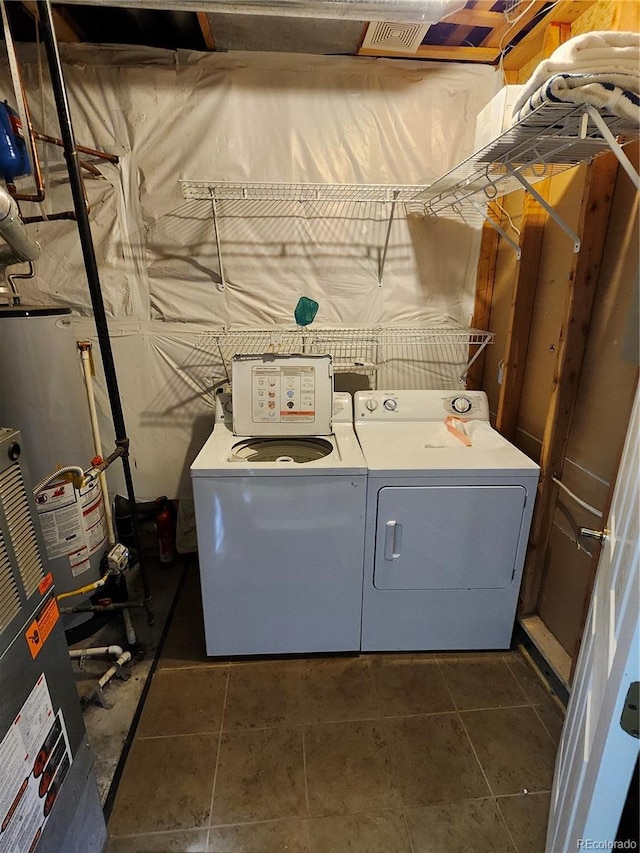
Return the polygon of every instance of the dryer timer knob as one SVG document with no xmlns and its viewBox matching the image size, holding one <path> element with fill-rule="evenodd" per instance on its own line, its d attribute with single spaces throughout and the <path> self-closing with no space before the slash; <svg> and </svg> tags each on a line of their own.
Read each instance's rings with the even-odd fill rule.
<svg viewBox="0 0 640 853">
<path fill-rule="evenodd" d="M 455 412 L 462 414 L 466 413 L 470 411 L 472 407 L 472 403 L 470 399 L 465 397 L 456 397 L 452 402 L 452 407 Z"/>
<path fill-rule="evenodd" d="M 368 411 L 372 412 L 377 408 L 378 404 L 377 400 L 373 398 L 371 398 L 367 400 L 365 404 Z"/>
<path fill-rule="evenodd" d="M 385 409 L 389 411 L 395 411 L 397 408 L 397 402 L 394 398 L 390 398 L 385 400 L 383 404 Z"/>
</svg>

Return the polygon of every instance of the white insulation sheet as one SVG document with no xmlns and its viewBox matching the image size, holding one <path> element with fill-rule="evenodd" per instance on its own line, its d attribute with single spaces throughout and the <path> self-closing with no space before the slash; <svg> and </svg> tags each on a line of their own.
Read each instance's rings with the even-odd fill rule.
<svg viewBox="0 0 640 853">
<path fill-rule="evenodd" d="M 500 87 L 499 76 L 491 67 L 348 57 L 317 57 L 277 54 L 210 54 L 62 45 L 62 55 L 77 142 L 120 155 L 119 165 L 98 163 L 102 178 L 85 174 L 92 230 L 131 446 L 136 490 L 141 498 L 190 496 L 188 467 L 211 428 L 211 385 L 220 379 L 219 370 L 194 344 L 203 328 L 293 326 L 293 309 L 302 294 L 320 303 L 316 326 L 422 325 L 447 316 L 468 325 L 471 316 L 480 233 L 459 223 L 395 215 L 382 285 L 377 274 L 389 209 L 382 204 L 310 204 L 227 206 L 219 223 L 226 287 L 221 292 L 211 202 L 183 199 L 180 180 L 403 184 L 431 183 L 472 151 L 476 115 Z M 21 283 L 22 303 L 66 305 L 77 311 L 78 336 L 96 340 L 76 223 L 60 221 L 28 226 L 43 248 L 35 281 Z M 24 45 L 19 52 L 35 128 L 59 137 L 46 68 L 41 68 L 34 49 Z M 46 147 L 47 213 L 71 208 L 71 200 L 59 150 Z M 113 434 L 97 353 L 98 396 L 106 452 L 111 449 Z M 121 490 L 119 466 L 113 466 L 111 485 Z M 12 101 L 7 68 L 3 69 L 4 95 Z M 23 215 L 36 214 L 41 208 L 23 203 Z"/>
</svg>

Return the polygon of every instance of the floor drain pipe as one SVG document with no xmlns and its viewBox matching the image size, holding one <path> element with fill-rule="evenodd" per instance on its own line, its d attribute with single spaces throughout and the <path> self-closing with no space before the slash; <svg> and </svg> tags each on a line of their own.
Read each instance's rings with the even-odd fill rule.
<svg viewBox="0 0 640 853">
<path fill-rule="evenodd" d="M 128 441 L 102 294 L 96 257 L 83 190 L 79 161 L 54 27 L 50 0 L 37 0 L 37 6 L 46 52 L 69 178 L 77 224 L 102 360 L 116 438 L 116 445 L 126 449 L 122 461 L 128 499 L 132 508 L 133 532 L 138 555 L 143 592 L 149 623 L 154 621 L 151 597 L 146 569 L 142 552 L 134 488 L 128 452 Z"/>
</svg>

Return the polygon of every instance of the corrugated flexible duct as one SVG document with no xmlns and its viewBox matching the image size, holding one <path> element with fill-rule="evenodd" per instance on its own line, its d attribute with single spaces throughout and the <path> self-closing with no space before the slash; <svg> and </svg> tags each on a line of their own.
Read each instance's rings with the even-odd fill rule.
<svg viewBox="0 0 640 853">
<path fill-rule="evenodd" d="M 165 10 L 182 10 L 212 13 L 227 13 L 233 15 L 259 15 L 285 17 L 367 21 L 382 21 L 398 23 L 410 23 L 433 24 L 465 6 L 464 0 L 273 0 L 266 2 L 259 0 L 137 0 L 93 0 L 92 6 L 131 7 Z M 87 0 L 65 0 L 65 3 L 85 4 Z"/>
</svg>

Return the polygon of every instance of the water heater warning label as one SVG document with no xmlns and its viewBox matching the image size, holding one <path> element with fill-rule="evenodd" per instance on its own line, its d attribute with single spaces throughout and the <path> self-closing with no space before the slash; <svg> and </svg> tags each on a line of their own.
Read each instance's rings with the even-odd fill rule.
<svg viewBox="0 0 640 853">
<path fill-rule="evenodd" d="M 36 496 L 36 505 L 49 560 L 65 556 L 69 558 L 72 575 L 76 577 L 91 568 L 89 556 L 95 552 L 106 542 L 106 528 L 103 499 L 98 480 L 93 480 L 82 487 L 79 492 L 70 482 L 58 483 L 44 489 Z"/>
<path fill-rule="evenodd" d="M 315 418 L 315 371 L 313 367 L 282 367 L 272 365 L 264 367 L 255 365 L 252 369 L 251 394 L 252 402 L 252 419 L 254 423 L 314 422 Z"/>
<path fill-rule="evenodd" d="M 72 761 L 72 757 L 62 712 L 55 713 L 44 674 L 42 674 L 0 744 L 0 762 L 3 783 L 0 787 L 0 853 L 33 853 L 37 845 Z"/>
</svg>

